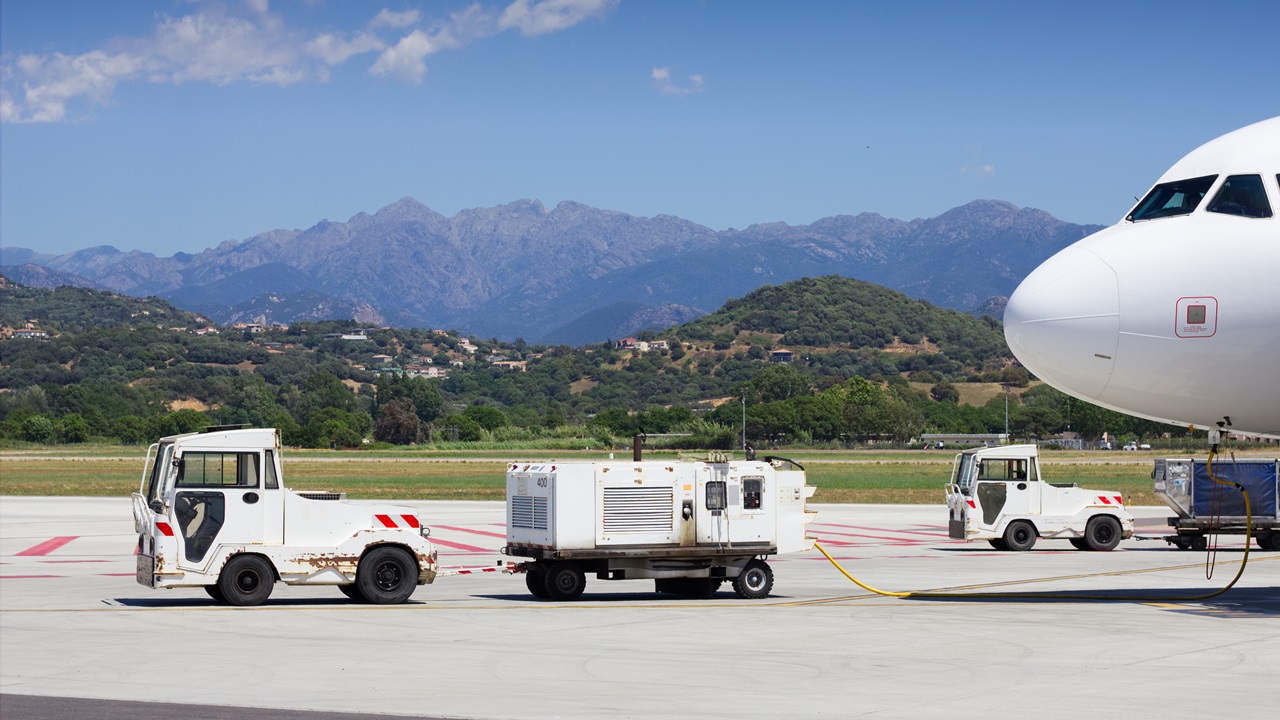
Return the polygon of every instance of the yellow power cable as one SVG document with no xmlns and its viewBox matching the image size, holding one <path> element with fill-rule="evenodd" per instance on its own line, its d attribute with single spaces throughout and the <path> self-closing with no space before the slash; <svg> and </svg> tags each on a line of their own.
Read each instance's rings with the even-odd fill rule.
<svg viewBox="0 0 1280 720">
<path fill-rule="evenodd" d="M 1224 485 L 1234 485 L 1243 495 L 1246 513 L 1246 526 L 1244 555 L 1237 573 L 1225 587 L 1203 594 L 1186 596 L 1110 595 L 1087 593 L 1057 592 L 1043 592 L 1021 593 L 910 591 L 886 591 L 867 585 L 852 575 L 823 548 L 820 543 L 815 542 L 815 546 L 841 574 L 864 590 L 881 596 L 904 598 L 949 599 L 1005 599 L 1094 600 L 1140 602 L 1192 602 L 1206 600 L 1221 595 L 1233 587 L 1241 577 L 1248 562 L 1252 523 L 1251 506 L 1247 490 L 1239 482 L 1227 482 L 1216 477 L 1212 471 L 1213 458 L 1216 452 L 1216 445 L 1210 452 L 1207 464 L 1208 476 L 1216 483 Z"/>
</svg>

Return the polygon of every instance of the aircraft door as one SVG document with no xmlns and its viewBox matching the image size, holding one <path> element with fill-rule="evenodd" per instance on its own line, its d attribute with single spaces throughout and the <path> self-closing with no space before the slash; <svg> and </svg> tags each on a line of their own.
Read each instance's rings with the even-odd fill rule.
<svg viewBox="0 0 1280 720">
<path fill-rule="evenodd" d="M 181 569 L 201 570 L 207 566 L 213 548 L 222 543 L 247 544 L 263 544 L 265 537 L 265 508 L 270 502 L 265 500 L 261 477 L 262 452 L 204 452 L 188 451 L 179 458 L 172 511 L 181 547 L 178 564 Z M 278 489 L 271 493 L 281 502 Z"/>
</svg>

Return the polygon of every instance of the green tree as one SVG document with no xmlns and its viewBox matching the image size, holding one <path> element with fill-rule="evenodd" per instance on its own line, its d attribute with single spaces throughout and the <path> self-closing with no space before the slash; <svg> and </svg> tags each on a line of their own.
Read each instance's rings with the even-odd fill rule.
<svg viewBox="0 0 1280 720">
<path fill-rule="evenodd" d="M 473 405 L 468 407 L 463 411 L 462 415 L 474 421 L 485 429 L 491 431 L 497 428 L 508 424 L 508 420 L 501 410 L 490 406 Z"/>
<path fill-rule="evenodd" d="M 41 415 L 32 415 L 22 422 L 20 428 L 20 438 L 28 442 L 43 443 L 47 442 L 53 437 L 55 430 L 54 422 L 48 417 Z"/>
<path fill-rule="evenodd" d="M 374 427 L 373 436 L 376 440 L 401 445 L 407 445 L 416 441 L 419 435 L 421 424 L 412 400 L 406 397 L 399 397 L 385 404 L 380 408 L 378 420 Z"/>
<path fill-rule="evenodd" d="M 90 436 L 90 428 L 88 422 L 79 413 L 71 413 L 62 418 L 60 424 L 60 434 L 65 443 L 82 443 L 88 440 Z"/>
</svg>

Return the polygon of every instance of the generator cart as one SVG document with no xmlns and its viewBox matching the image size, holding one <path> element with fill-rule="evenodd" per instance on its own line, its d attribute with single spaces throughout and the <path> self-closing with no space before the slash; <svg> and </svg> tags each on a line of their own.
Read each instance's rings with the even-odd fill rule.
<svg viewBox="0 0 1280 720">
<path fill-rule="evenodd" d="M 588 573 L 602 580 L 653 579 L 656 591 L 708 599 L 728 580 L 739 597 L 753 599 L 768 597 L 773 585 L 773 571 L 764 559 L 771 555 L 806 551 L 814 546 L 804 530 L 816 515 L 805 507 L 815 488 L 806 485 L 803 467 L 789 460 L 770 457 L 738 461 L 717 452 L 699 461 L 642 461 L 638 445 L 633 460 L 518 463 L 510 465 L 507 474 L 507 555 L 532 560 L 523 564 L 528 591 L 536 597 L 571 601 L 583 593 Z"/>
<path fill-rule="evenodd" d="M 1120 541 L 1133 535 L 1133 517 L 1124 507 L 1122 495 L 1118 492 L 1087 490 L 1072 484 L 1049 483 L 1042 480 L 1036 445 L 1025 444 L 966 450 L 956 456 L 946 494 L 949 513 L 949 537 L 968 541 L 985 540 L 997 550 L 1023 551 L 1031 549 L 1039 538 L 1065 538 L 1078 550 L 1113 550 Z"/>
</svg>

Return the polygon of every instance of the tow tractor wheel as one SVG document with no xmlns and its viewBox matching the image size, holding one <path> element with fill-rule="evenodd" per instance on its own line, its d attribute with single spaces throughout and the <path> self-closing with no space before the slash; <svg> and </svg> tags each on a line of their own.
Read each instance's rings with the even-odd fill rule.
<svg viewBox="0 0 1280 720">
<path fill-rule="evenodd" d="M 359 587 L 357 583 L 351 583 L 337 586 L 341 593 L 353 601 L 363 603 L 368 602 L 360 592 Z"/>
<path fill-rule="evenodd" d="M 771 568 L 763 561 L 759 559 L 753 559 L 747 563 L 743 570 L 733 581 L 733 587 L 736 594 L 742 599 L 761 599 L 767 597 L 772 589 L 773 581 L 773 574 Z"/>
<path fill-rule="evenodd" d="M 544 588 L 550 598 L 559 601 L 568 601 L 576 599 L 582 594 L 585 588 L 585 576 L 582 570 L 575 562 L 557 562 L 550 566 L 546 572 Z"/>
<path fill-rule="evenodd" d="M 203 586 L 204 587 L 205 592 L 214 600 L 220 603 L 226 603 L 226 598 L 217 584 Z"/>
<path fill-rule="evenodd" d="M 1119 521 L 1110 516 L 1096 516 L 1087 523 L 1084 540 L 1090 550 L 1099 551 L 1110 551 L 1119 545 L 1122 533 Z"/>
<path fill-rule="evenodd" d="M 1085 538 L 1069 538 L 1070 544 L 1077 549 L 1082 550 L 1091 550 Z"/>
<path fill-rule="evenodd" d="M 535 562 L 525 564 L 525 575 L 526 587 L 533 596 L 540 599 L 546 599 L 550 597 L 545 585 L 546 581 L 546 569 L 544 565 Z"/>
<path fill-rule="evenodd" d="M 1004 535 L 1004 541 L 1010 551 L 1028 551 L 1035 545 L 1037 538 L 1035 528 L 1030 522 L 1023 520 L 1011 522 Z"/>
<path fill-rule="evenodd" d="M 990 546 L 999 551 L 1006 551 L 1010 549 L 1003 538 L 994 538 L 987 540 Z"/>
<path fill-rule="evenodd" d="M 405 602 L 414 591 L 417 585 L 418 569 L 416 563 L 407 551 L 399 547 L 381 546 L 371 550 L 361 559 L 357 568 L 356 581 L 356 591 L 368 602 L 375 604 L 397 604 Z"/>
<path fill-rule="evenodd" d="M 250 606 L 259 605 L 266 601 L 270 594 L 275 580 L 273 568 L 269 562 L 260 556 L 249 554 L 242 554 L 231 557 L 220 574 L 217 587 L 226 602 L 239 606 Z"/>
</svg>

